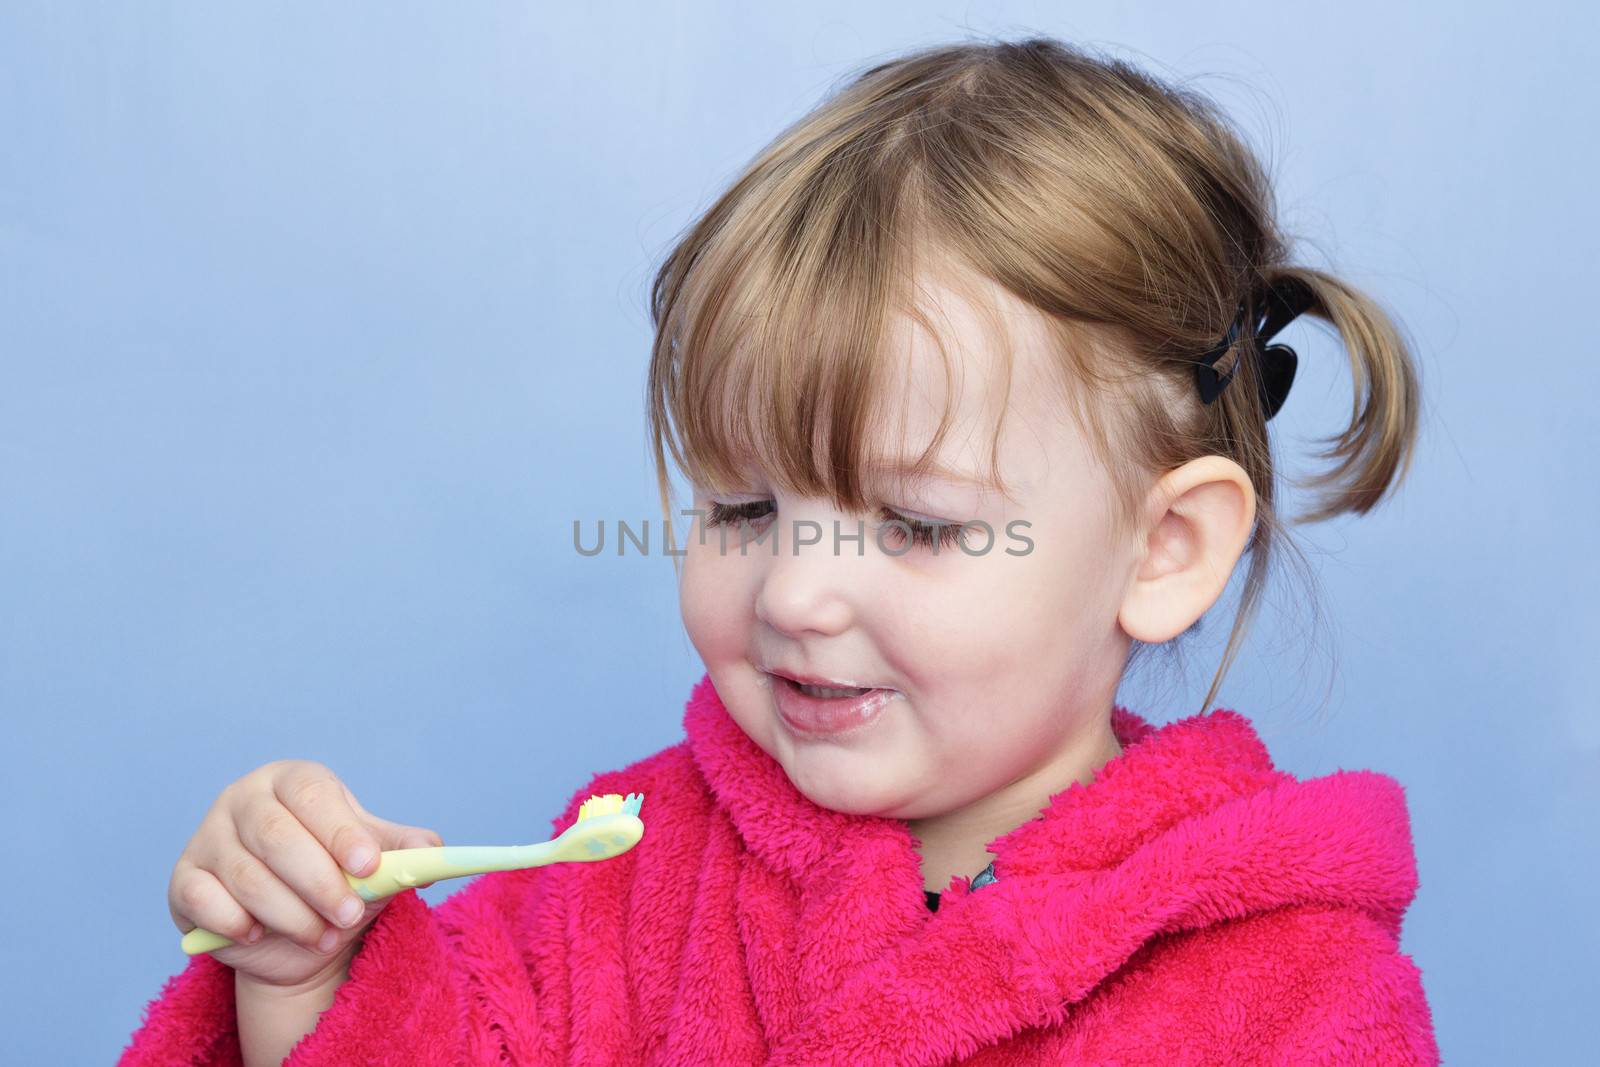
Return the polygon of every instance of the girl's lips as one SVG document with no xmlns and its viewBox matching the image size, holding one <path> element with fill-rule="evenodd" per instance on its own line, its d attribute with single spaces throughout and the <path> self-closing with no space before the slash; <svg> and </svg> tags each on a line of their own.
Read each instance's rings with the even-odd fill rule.
<svg viewBox="0 0 1600 1067">
<path fill-rule="evenodd" d="M 793 731 L 806 736 L 836 738 L 864 729 L 881 717 L 882 710 L 897 694 L 895 690 L 876 688 L 854 697 L 821 698 L 808 695 L 801 690 L 798 684 L 781 675 L 769 675 L 777 709 L 780 716 Z"/>
</svg>

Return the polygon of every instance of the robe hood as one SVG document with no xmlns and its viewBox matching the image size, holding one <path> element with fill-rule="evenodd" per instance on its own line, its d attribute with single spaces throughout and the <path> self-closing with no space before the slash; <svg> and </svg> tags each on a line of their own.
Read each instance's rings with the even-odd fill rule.
<svg viewBox="0 0 1600 1067">
<path fill-rule="evenodd" d="M 896 1033 L 912 1032 L 952 1057 L 1030 1027 L 1051 1025 L 1152 940 L 1292 905 L 1321 905 L 1360 910 L 1398 940 L 1402 916 L 1417 892 L 1417 872 L 1403 787 L 1390 776 L 1367 770 L 1343 770 L 1302 781 L 1276 768 L 1248 718 L 1225 707 L 1157 726 L 1119 704 L 1110 722 L 1123 750 L 1092 776 L 1052 795 L 1038 816 L 987 843 L 997 880 L 973 892 L 966 878 L 954 877 L 938 911 L 926 909 L 917 843 L 904 820 L 831 811 L 811 802 L 729 715 L 707 673 L 694 687 L 684 712 L 685 743 L 710 792 L 752 856 L 798 891 L 801 909 L 789 958 L 797 967 L 783 1044 L 773 1049 L 770 1064 L 826 1062 L 830 1050 L 888 1045 Z M 746 934 L 759 953 L 762 935 L 759 917 L 750 917 Z"/>
</svg>

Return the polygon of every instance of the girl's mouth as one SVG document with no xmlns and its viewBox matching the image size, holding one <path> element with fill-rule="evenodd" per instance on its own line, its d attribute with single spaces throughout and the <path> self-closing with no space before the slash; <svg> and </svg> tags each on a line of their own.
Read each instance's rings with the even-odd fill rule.
<svg viewBox="0 0 1600 1067">
<path fill-rule="evenodd" d="M 864 730 L 880 718 L 883 708 L 898 694 L 895 690 L 880 688 L 869 689 L 826 687 L 798 683 L 781 675 L 769 675 L 778 713 L 794 733 L 809 737 L 837 738 Z"/>
</svg>

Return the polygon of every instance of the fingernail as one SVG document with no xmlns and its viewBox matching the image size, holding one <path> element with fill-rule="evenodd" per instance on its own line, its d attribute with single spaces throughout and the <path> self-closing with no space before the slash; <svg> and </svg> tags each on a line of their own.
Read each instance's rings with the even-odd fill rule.
<svg viewBox="0 0 1600 1067">
<path fill-rule="evenodd" d="M 259 923 L 252 925 L 245 938 L 247 944 L 253 944 L 259 941 L 262 937 L 264 933 L 263 929 Z"/>
<path fill-rule="evenodd" d="M 338 921 L 345 926 L 352 925 L 360 916 L 364 909 L 363 904 L 355 898 L 348 898 L 339 907 L 337 913 Z"/>
<path fill-rule="evenodd" d="M 347 858 L 347 869 L 353 873 L 362 870 L 371 860 L 376 853 L 368 846 L 362 845 L 352 849 Z"/>
<path fill-rule="evenodd" d="M 332 929 L 328 929 L 320 938 L 318 944 L 319 951 L 326 952 L 330 951 L 337 943 L 338 939 L 338 932 Z"/>
</svg>

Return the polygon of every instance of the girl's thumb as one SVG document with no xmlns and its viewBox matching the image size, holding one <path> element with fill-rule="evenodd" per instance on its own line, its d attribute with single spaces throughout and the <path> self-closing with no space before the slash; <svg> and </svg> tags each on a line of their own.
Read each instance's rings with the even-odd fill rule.
<svg viewBox="0 0 1600 1067">
<path fill-rule="evenodd" d="M 373 814 L 365 809 L 345 784 L 340 782 L 343 792 L 352 809 L 366 821 L 377 837 L 382 850 L 443 846 L 442 838 L 435 832 L 419 827 L 400 824 Z"/>
<path fill-rule="evenodd" d="M 395 823 L 370 814 L 366 815 L 369 824 L 380 840 L 382 851 L 405 849 L 443 846 L 442 838 L 435 832 L 424 828 Z M 427 888 L 434 883 L 431 881 L 418 883 L 415 888 Z"/>
<path fill-rule="evenodd" d="M 439 834 L 425 828 L 396 823 L 373 816 L 369 816 L 369 820 L 380 841 L 383 850 L 392 850 L 443 846 L 443 841 Z"/>
<path fill-rule="evenodd" d="M 433 832 L 417 825 L 406 825 L 401 822 L 389 822 L 379 821 L 379 836 L 385 841 L 393 841 L 385 844 L 383 848 L 435 848 L 445 843 L 445 839 Z"/>
</svg>

